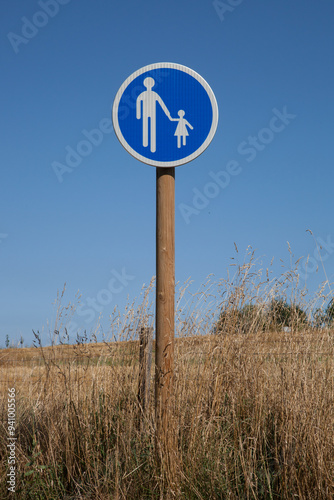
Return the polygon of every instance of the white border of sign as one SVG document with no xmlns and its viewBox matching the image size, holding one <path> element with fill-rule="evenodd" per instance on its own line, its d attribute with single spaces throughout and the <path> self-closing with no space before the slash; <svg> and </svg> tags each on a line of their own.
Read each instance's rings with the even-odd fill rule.
<svg viewBox="0 0 334 500">
<path fill-rule="evenodd" d="M 133 157 L 146 164 L 157 167 L 174 167 L 182 165 L 191 161 L 198 157 L 208 146 L 212 140 L 216 131 L 218 123 L 218 108 L 215 96 L 211 88 L 205 80 L 197 73 L 188 67 L 174 63 L 156 63 L 141 68 L 139 69 L 128 77 L 121 86 L 115 97 L 112 110 L 112 119 L 115 132 L 118 139 L 122 145 Z M 119 103 L 124 91 L 131 82 L 141 74 L 157 68 L 170 68 L 179 70 L 189 74 L 199 82 L 205 89 L 210 99 L 213 113 L 211 129 L 204 143 L 194 152 L 190 155 L 179 160 L 166 162 L 152 160 L 154 159 L 147 158 L 139 154 L 125 141 L 118 122 L 118 109 Z"/>
</svg>

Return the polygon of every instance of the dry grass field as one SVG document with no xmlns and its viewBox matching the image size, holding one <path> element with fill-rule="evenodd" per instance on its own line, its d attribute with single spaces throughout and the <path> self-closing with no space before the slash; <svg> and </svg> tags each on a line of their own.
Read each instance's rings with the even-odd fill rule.
<svg viewBox="0 0 334 500">
<path fill-rule="evenodd" d="M 248 266 L 230 286 L 227 301 L 224 328 L 217 332 L 208 329 L 215 310 L 198 307 L 181 310 L 177 302 L 177 339 L 175 345 L 175 398 L 173 402 L 173 425 L 177 438 L 175 454 L 175 475 L 170 481 L 157 468 L 154 451 L 154 384 L 151 382 L 151 396 L 147 413 L 143 416 L 138 404 L 139 347 L 136 338 L 137 327 L 150 317 L 146 293 L 143 298 L 143 307 L 128 310 L 116 326 L 124 333 L 124 341 L 110 343 L 78 342 L 74 345 L 58 345 L 25 349 L 0 350 L 1 407 L 0 450 L 1 498 L 9 498 L 6 482 L 7 464 L 7 388 L 16 388 L 16 498 L 23 499 L 210 499 L 334 499 L 334 330 L 329 328 L 316 329 L 309 324 L 292 324 L 288 332 L 268 324 L 258 327 L 258 308 L 244 326 L 236 318 L 235 307 L 250 302 L 248 282 L 242 277 L 251 275 Z M 208 301 L 210 293 L 206 284 L 197 297 Z M 266 303 L 261 294 L 261 305 Z"/>
</svg>

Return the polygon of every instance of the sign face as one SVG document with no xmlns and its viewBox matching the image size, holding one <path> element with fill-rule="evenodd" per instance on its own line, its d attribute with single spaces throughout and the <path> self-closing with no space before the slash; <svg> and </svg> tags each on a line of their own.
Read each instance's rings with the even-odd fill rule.
<svg viewBox="0 0 334 500">
<path fill-rule="evenodd" d="M 119 140 L 125 149 L 137 159 L 147 164 L 158 167 L 175 167 L 186 163 L 198 157 L 209 145 L 216 131 L 218 120 L 218 109 L 216 100 L 212 90 L 205 80 L 194 71 L 182 65 L 171 63 L 157 63 L 139 69 L 125 80 L 116 95 L 113 106 L 112 115 L 114 129 Z"/>
</svg>

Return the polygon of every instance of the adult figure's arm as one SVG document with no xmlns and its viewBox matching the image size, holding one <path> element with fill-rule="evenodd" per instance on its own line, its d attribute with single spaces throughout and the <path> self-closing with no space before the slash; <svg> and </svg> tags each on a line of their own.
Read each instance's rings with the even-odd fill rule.
<svg viewBox="0 0 334 500">
<path fill-rule="evenodd" d="M 161 107 L 165 113 L 167 117 L 171 120 L 172 120 L 171 115 L 168 109 L 161 98 L 158 94 L 156 94 L 157 98 L 157 100 L 159 103 Z"/>
<path fill-rule="evenodd" d="M 141 118 L 141 103 L 143 99 L 142 94 L 140 94 L 137 99 L 136 104 L 136 118 L 139 119 Z"/>
</svg>

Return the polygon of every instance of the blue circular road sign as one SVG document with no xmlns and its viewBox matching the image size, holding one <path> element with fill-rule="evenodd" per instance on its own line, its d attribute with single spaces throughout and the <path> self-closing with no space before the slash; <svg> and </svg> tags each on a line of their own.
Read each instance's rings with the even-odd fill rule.
<svg viewBox="0 0 334 500">
<path fill-rule="evenodd" d="M 216 131 L 218 120 L 218 108 L 215 96 L 207 82 L 196 72 L 184 66 L 173 63 L 156 63 L 139 69 L 126 79 L 117 93 L 114 101 L 112 113 L 113 124 L 117 137 L 125 149 L 137 159 L 147 164 L 158 167 L 175 167 L 186 163 L 198 157 L 209 145 Z"/>
</svg>

